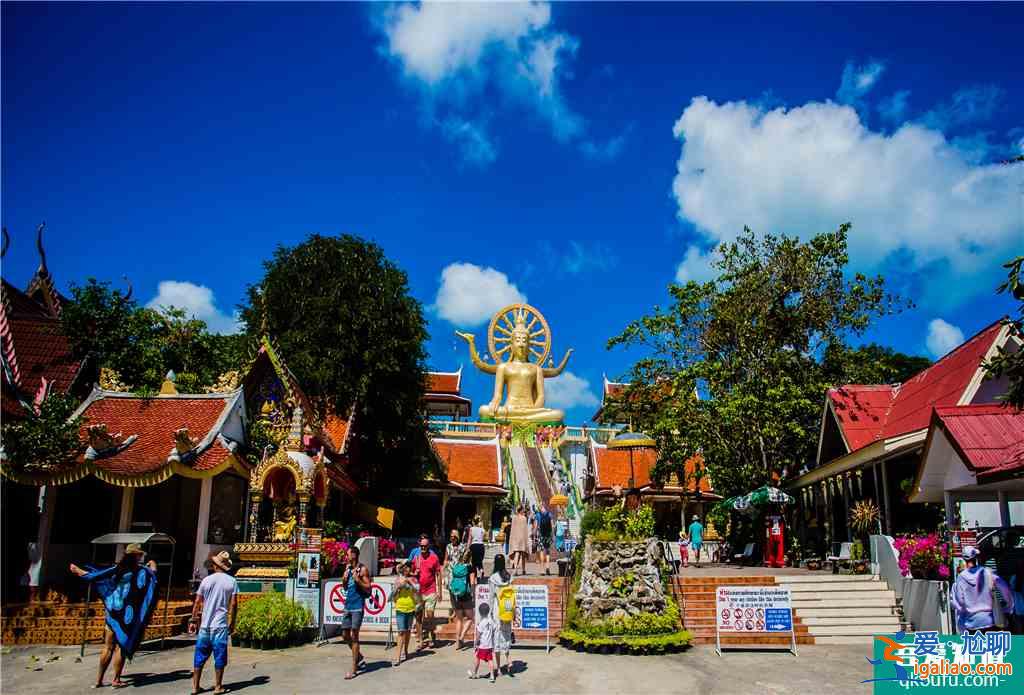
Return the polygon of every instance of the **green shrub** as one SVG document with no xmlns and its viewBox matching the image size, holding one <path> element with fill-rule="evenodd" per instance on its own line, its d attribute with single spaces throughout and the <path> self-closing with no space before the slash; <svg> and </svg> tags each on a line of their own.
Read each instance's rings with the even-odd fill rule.
<svg viewBox="0 0 1024 695">
<path fill-rule="evenodd" d="M 630 538 L 641 540 L 645 540 L 654 535 L 655 519 L 653 508 L 649 505 L 644 504 L 627 516 L 624 523 L 625 535 Z"/>
<path fill-rule="evenodd" d="M 603 511 L 595 507 L 589 507 L 583 515 L 580 525 L 580 530 L 581 540 L 585 539 L 602 528 L 604 523 Z"/>
<path fill-rule="evenodd" d="M 614 505 L 604 510 L 602 529 L 617 535 L 615 536 L 622 536 L 625 532 L 625 526 L 628 513 L 621 505 Z"/>
<path fill-rule="evenodd" d="M 626 648 L 633 653 L 654 654 L 660 654 L 669 651 L 677 651 L 688 646 L 692 638 L 691 634 L 685 630 L 677 630 L 669 633 L 645 636 L 623 636 L 619 637 L 601 636 L 593 636 L 572 628 L 565 628 L 559 634 L 560 639 L 564 642 L 574 646 L 579 646 L 589 651 L 604 647 Z"/>
<path fill-rule="evenodd" d="M 305 628 L 312 619 L 308 608 L 289 599 L 281 592 L 268 592 L 243 603 L 238 612 L 235 631 L 240 638 L 260 641 L 289 639 Z"/>
</svg>

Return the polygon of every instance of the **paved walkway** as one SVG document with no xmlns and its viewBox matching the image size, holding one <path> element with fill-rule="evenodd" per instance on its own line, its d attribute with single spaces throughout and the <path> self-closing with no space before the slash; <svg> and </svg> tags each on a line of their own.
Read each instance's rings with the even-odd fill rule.
<svg viewBox="0 0 1024 695">
<path fill-rule="evenodd" d="M 365 646 L 370 670 L 350 683 L 341 679 L 347 668 L 348 648 L 335 642 L 319 648 L 312 645 L 281 651 L 232 650 L 225 682 L 232 692 L 288 694 L 413 692 L 418 693 L 490 692 L 527 693 L 634 693 L 642 690 L 647 695 L 686 692 L 711 693 L 870 693 L 870 686 L 860 684 L 869 674 L 865 657 L 869 648 L 866 640 L 864 646 L 801 646 L 798 658 L 784 652 L 729 652 L 719 658 L 711 647 L 695 647 L 684 653 L 657 657 L 605 656 L 582 654 L 555 648 L 548 654 L 537 648 L 514 648 L 515 677 L 501 677 L 496 684 L 467 680 L 466 669 L 472 666 L 471 652 L 448 647 L 420 655 L 395 668 L 389 665 L 394 652 L 376 644 Z M 0 664 L 3 694 L 56 693 L 63 695 L 88 692 L 95 673 L 97 649 L 90 646 L 83 661 L 77 664 L 78 649 L 67 647 L 4 648 Z M 190 692 L 191 647 L 187 645 L 160 653 L 140 652 L 125 671 L 132 686 L 121 692 L 159 695 Z M 203 685 L 212 688 L 212 670 L 204 676 Z"/>
</svg>

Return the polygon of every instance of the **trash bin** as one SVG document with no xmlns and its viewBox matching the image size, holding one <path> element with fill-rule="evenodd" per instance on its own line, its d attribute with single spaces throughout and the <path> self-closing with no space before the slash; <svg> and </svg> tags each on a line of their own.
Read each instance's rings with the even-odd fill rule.
<svg viewBox="0 0 1024 695">
<path fill-rule="evenodd" d="M 564 558 L 557 559 L 558 571 L 558 576 L 563 577 L 567 576 L 568 559 Z"/>
</svg>

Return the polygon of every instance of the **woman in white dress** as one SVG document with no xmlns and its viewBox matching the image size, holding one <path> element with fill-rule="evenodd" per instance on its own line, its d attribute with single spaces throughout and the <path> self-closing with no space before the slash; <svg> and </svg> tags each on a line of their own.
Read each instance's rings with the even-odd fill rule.
<svg viewBox="0 0 1024 695">
<path fill-rule="evenodd" d="M 498 596 L 501 589 L 512 584 L 512 576 L 506 568 L 505 557 L 499 554 L 493 560 L 493 572 L 489 579 L 491 613 L 494 620 L 498 622 L 499 628 L 495 636 L 494 652 L 497 668 L 500 673 L 503 654 L 506 662 L 506 672 L 512 676 L 510 653 L 512 642 L 512 621 L 501 621 L 498 603 Z"/>
</svg>

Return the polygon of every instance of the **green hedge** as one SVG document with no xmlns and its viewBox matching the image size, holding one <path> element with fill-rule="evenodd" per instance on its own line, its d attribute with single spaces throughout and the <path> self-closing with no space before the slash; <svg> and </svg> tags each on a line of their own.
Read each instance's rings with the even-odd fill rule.
<svg viewBox="0 0 1024 695">
<path fill-rule="evenodd" d="M 665 634 L 641 636 L 591 636 L 571 628 L 561 630 L 559 637 L 565 647 L 591 652 L 646 654 L 660 654 L 679 651 L 689 646 L 692 639 L 691 634 L 685 630 L 678 630 Z"/>
<path fill-rule="evenodd" d="M 311 620 L 311 615 L 309 609 L 288 599 L 284 594 L 277 592 L 268 592 L 245 602 L 239 609 L 235 629 L 236 634 L 242 639 L 258 641 L 277 641 L 290 639 L 305 629 Z"/>
</svg>

